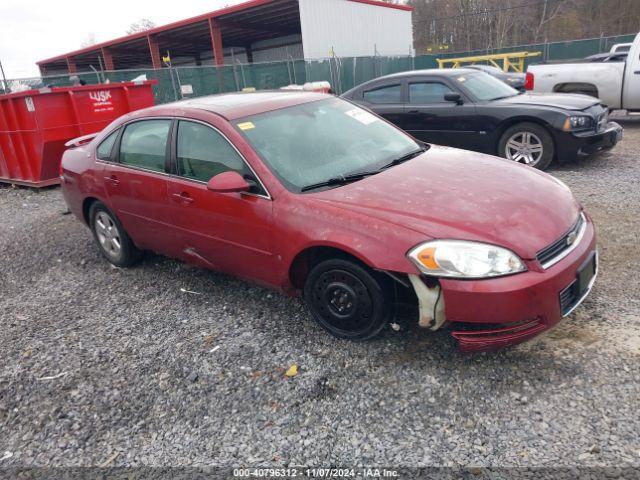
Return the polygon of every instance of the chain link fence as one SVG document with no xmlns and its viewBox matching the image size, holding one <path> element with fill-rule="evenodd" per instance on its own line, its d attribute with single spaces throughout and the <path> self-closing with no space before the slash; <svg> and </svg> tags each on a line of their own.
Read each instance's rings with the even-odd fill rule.
<svg viewBox="0 0 640 480">
<path fill-rule="evenodd" d="M 549 62 L 583 58 L 590 55 L 609 51 L 613 44 L 633 42 L 633 34 L 613 37 L 516 46 L 499 49 L 490 49 L 467 52 L 449 52 L 445 54 L 398 57 L 336 57 L 314 61 L 294 60 L 276 62 L 243 64 L 237 62 L 233 65 L 219 67 L 209 66 L 164 68 L 160 70 L 146 69 L 97 72 L 93 71 L 76 74 L 79 79 L 88 84 L 130 81 L 145 75 L 147 79 L 155 79 L 159 82 L 154 88 L 156 104 L 166 103 L 182 99 L 220 93 L 240 91 L 246 88 L 254 88 L 258 90 L 277 89 L 287 85 L 318 81 L 329 81 L 335 93 L 340 94 L 368 80 L 392 73 L 418 69 L 437 68 L 436 58 L 450 58 L 522 51 L 540 51 L 543 55 L 527 59 L 527 63 Z M 49 87 L 72 85 L 71 75 L 67 75 L 8 80 L 6 84 L 0 81 L 0 93 L 14 92 Z"/>
</svg>

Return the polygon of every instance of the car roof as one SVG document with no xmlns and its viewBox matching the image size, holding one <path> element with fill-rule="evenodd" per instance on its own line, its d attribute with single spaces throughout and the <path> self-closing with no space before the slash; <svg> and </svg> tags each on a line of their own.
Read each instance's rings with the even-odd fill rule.
<svg viewBox="0 0 640 480">
<path fill-rule="evenodd" d="M 365 88 L 382 80 L 394 79 L 396 78 L 400 79 L 418 77 L 428 75 L 428 76 L 451 77 L 467 74 L 482 75 L 489 75 L 489 74 L 480 70 L 465 68 L 435 69 L 427 69 L 406 71 L 392 74 L 376 78 L 363 83 L 342 94 L 342 98 L 349 98 L 362 88 Z"/>
<path fill-rule="evenodd" d="M 209 111 L 225 118 L 230 121 L 245 117 L 276 110 L 288 107 L 336 97 L 331 95 L 304 91 L 261 91 L 259 92 L 236 92 L 206 96 L 160 105 L 143 110 L 141 115 L 167 114 L 169 110 L 177 109 L 196 109 Z"/>
<path fill-rule="evenodd" d="M 500 71 L 500 69 L 492 65 L 478 64 L 474 64 L 476 65 L 471 65 L 464 67 L 466 69 L 483 70 L 485 69 L 498 70 Z"/>
<path fill-rule="evenodd" d="M 436 68 L 432 69 L 415 70 L 396 73 L 377 78 L 376 80 L 401 77 L 401 78 L 408 77 L 422 76 L 427 75 L 432 76 L 453 77 L 462 74 L 477 74 L 478 70 L 466 68 L 459 68 L 439 69 Z"/>
</svg>

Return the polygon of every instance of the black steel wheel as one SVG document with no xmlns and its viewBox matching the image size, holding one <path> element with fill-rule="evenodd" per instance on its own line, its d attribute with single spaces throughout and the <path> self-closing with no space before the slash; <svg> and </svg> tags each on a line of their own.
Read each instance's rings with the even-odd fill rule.
<svg viewBox="0 0 640 480">
<path fill-rule="evenodd" d="M 366 268 L 350 260 L 330 259 L 317 264 L 310 272 L 305 285 L 304 296 L 316 321 L 334 336 L 352 340 L 364 340 L 376 336 L 390 319 L 391 306 L 385 281 Z"/>
</svg>

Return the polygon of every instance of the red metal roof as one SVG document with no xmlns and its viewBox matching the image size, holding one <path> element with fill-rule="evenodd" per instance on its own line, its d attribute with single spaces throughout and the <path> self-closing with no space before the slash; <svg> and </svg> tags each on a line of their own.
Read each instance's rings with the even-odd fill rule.
<svg viewBox="0 0 640 480">
<path fill-rule="evenodd" d="M 354 2 L 389 8 L 397 9 L 407 11 L 414 11 L 414 7 L 406 5 L 400 4 L 392 4 L 388 3 L 378 0 L 348 0 Z"/>
<path fill-rule="evenodd" d="M 233 13 L 259 6 L 271 3 L 275 0 L 251 0 L 237 5 L 228 7 L 218 10 L 165 25 L 144 31 L 121 37 L 108 41 L 96 44 L 61 55 L 36 62 L 37 66 L 38 65 L 64 59 L 69 56 L 73 56 L 91 52 L 107 47 L 152 35 L 206 20 L 210 18 L 215 18 L 226 14 Z"/>
<path fill-rule="evenodd" d="M 253 8 L 273 3 L 276 0 L 250 0 L 239 4 L 228 7 L 158 27 L 96 44 L 60 55 L 36 62 L 37 66 L 58 61 L 64 60 L 68 57 L 72 57 L 92 52 L 98 51 L 102 48 L 109 47 L 135 40 L 147 38 L 147 36 L 169 31 L 178 28 L 204 21 L 210 18 L 215 18 L 230 14 L 244 11 Z M 349 1 L 382 7 L 410 11 L 414 11 L 413 7 L 403 5 L 386 3 L 379 0 L 347 0 Z"/>
</svg>

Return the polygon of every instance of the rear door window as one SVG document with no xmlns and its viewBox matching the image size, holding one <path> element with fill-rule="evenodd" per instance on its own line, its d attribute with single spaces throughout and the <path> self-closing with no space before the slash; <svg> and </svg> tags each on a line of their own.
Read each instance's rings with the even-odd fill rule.
<svg viewBox="0 0 640 480">
<path fill-rule="evenodd" d="M 385 86 L 362 92 L 363 93 L 363 99 L 367 102 L 373 104 L 391 104 L 402 103 L 402 89 L 400 84 L 395 85 Z"/>
<path fill-rule="evenodd" d="M 129 124 L 126 128 L 122 136 L 119 155 L 119 160 L 121 164 L 158 172 L 165 172 L 165 165 L 167 141 L 172 121 L 164 118 L 157 120 L 145 120 Z"/>
</svg>

